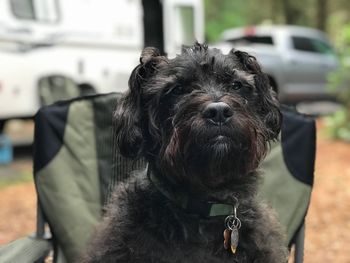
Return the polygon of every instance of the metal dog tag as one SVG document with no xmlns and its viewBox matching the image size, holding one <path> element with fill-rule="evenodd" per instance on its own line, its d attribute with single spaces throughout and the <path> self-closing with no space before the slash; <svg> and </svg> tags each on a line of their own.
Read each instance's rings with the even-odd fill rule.
<svg viewBox="0 0 350 263">
<path fill-rule="evenodd" d="M 231 251 L 234 255 L 236 253 L 237 245 L 238 247 L 239 235 L 238 230 L 237 228 L 233 228 L 233 230 L 231 232 L 230 245 Z"/>
<path fill-rule="evenodd" d="M 241 226 L 241 222 L 238 218 L 237 215 L 236 210 L 235 208 L 234 215 L 230 215 L 226 217 L 225 222 L 226 229 L 224 231 L 224 248 L 227 249 L 230 247 L 232 253 L 235 254 L 237 249 L 239 238 L 239 230 Z"/>
<path fill-rule="evenodd" d="M 235 254 L 237 249 L 239 238 L 239 233 L 237 228 L 233 228 L 232 230 L 228 229 L 225 229 L 223 234 L 224 238 L 224 247 L 226 250 L 230 248 L 231 252 L 234 254 Z"/>
<path fill-rule="evenodd" d="M 227 229 L 225 229 L 223 234 L 224 238 L 224 248 L 227 250 L 228 249 L 230 244 L 231 230 Z"/>
</svg>

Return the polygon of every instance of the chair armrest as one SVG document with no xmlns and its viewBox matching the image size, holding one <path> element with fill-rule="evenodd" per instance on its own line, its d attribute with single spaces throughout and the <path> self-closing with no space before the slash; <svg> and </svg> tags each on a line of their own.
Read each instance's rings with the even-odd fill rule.
<svg viewBox="0 0 350 263">
<path fill-rule="evenodd" d="M 46 257 L 52 248 L 51 241 L 47 239 L 33 237 L 29 236 L 16 240 L 8 244 L 0 246 L 0 262 L 5 263 L 13 263 L 17 262 L 26 263 L 32 263 L 40 260 Z"/>
<path fill-rule="evenodd" d="M 294 262 L 297 263 L 302 263 L 304 260 L 304 249 L 305 231 L 305 222 L 303 222 L 303 223 L 298 231 L 296 235 L 295 248 L 295 257 Z"/>
</svg>

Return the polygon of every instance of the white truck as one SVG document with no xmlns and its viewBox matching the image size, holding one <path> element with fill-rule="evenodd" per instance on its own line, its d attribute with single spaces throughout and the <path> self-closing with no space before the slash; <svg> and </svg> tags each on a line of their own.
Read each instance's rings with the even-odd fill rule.
<svg viewBox="0 0 350 263">
<path fill-rule="evenodd" d="M 203 41 L 204 35 L 204 19 L 203 5 L 201 0 L 45 0 L 0 0 L 0 134 L 6 120 L 17 118 L 31 118 L 41 105 L 38 86 L 53 82 L 58 88 L 63 81 L 70 80 L 78 85 L 82 94 L 93 92 L 101 93 L 126 90 L 129 74 L 138 62 L 140 53 L 144 46 L 155 46 L 168 55 L 173 56 L 179 51 L 182 44 L 192 44 L 195 40 Z"/>
<path fill-rule="evenodd" d="M 318 30 L 304 27 L 276 25 L 257 26 L 229 29 L 224 31 L 221 36 L 221 41 L 215 45 L 220 48 L 227 51 L 234 47 L 234 48 L 245 51 L 253 55 L 257 58 L 263 69 L 269 76 L 272 87 L 278 92 L 280 100 L 285 101 L 308 100 L 329 97 L 327 90 L 327 75 L 338 68 L 338 59 L 326 35 L 322 32 Z"/>
</svg>

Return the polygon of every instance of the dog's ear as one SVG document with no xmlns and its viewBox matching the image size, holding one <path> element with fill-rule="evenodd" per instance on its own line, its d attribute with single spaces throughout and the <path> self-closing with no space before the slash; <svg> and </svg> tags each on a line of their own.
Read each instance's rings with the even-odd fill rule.
<svg viewBox="0 0 350 263">
<path fill-rule="evenodd" d="M 281 128 L 282 119 L 282 115 L 279 108 L 279 103 L 277 97 L 277 95 L 274 91 L 271 86 L 267 75 L 262 71 L 260 66 L 255 57 L 248 54 L 248 53 L 232 49 L 231 52 L 238 59 L 244 70 L 254 74 L 254 78 L 257 92 L 259 98 L 257 102 L 258 104 L 258 111 L 268 129 L 267 140 L 272 140 L 277 138 Z"/>
<path fill-rule="evenodd" d="M 282 115 L 280 111 L 279 104 L 277 97 L 277 95 L 271 86 L 268 78 L 266 74 L 261 72 L 260 74 L 255 75 L 255 84 L 257 88 L 260 99 L 259 98 L 260 103 L 259 112 L 263 118 L 265 123 L 269 129 L 268 134 L 268 140 L 272 140 L 277 139 L 281 129 L 282 119 Z"/>
<path fill-rule="evenodd" d="M 144 92 L 144 87 L 150 77 L 156 72 L 158 65 L 162 63 L 165 59 L 164 57 L 160 56 L 160 52 L 155 48 L 146 47 L 142 52 L 140 59 L 140 64 L 133 70 L 129 79 L 129 90 L 120 101 L 114 114 L 116 131 L 117 144 L 121 154 L 127 157 L 134 158 L 139 157 L 142 151 L 143 139 L 141 124 L 141 115 L 143 111 L 142 93 Z"/>
</svg>

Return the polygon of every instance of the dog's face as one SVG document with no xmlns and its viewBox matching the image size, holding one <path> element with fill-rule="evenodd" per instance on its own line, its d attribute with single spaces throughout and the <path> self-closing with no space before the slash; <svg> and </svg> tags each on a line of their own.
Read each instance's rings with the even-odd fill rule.
<svg viewBox="0 0 350 263">
<path fill-rule="evenodd" d="M 233 50 L 226 56 L 216 49 L 211 49 L 197 43 L 192 47 L 182 49 L 182 54 L 171 60 L 159 55 L 156 49 L 146 48 L 141 56 L 140 63 L 134 70 L 129 81 L 130 90 L 123 99 L 116 112 L 118 136 L 118 144 L 122 154 L 131 157 L 143 156 L 162 174 L 166 174 L 169 181 L 181 184 L 201 186 L 202 189 L 220 188 L 240 177 L 245 176 L 256 169 L 266 153 L 268 141 L 276 138 L 280 130 L 281 116 L 275 95 L 270 86 L 267 77 L 261 70 L 254 57 L 242 52 Z"/>
</svg>

